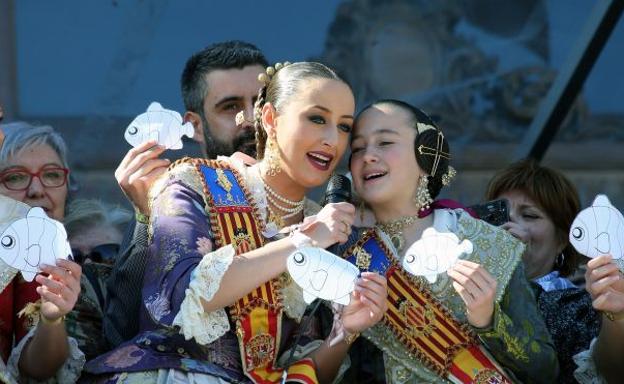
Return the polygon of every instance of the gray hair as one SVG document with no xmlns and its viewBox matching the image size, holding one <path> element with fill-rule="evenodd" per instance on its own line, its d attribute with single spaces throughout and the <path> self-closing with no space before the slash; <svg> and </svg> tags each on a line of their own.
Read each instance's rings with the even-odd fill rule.
<svg viewBox="0 0 624 384">
<path fill-rule="evenodd" d="M 117 205 L 110 204 L 96 199 L 75 199 L 69 203 L 64 221 L 64 224 L 69 238 L 75 237 L 84 231 L 99 226 L 109 226 L 115 228 L 123 235 L 133 215 L 130 211 Z"/>
<path fill-rule="evenodd" d="M 57 154 L 61 161 L 62 167 L 69 168 L 67 156 L 67 147 L 65 142 L 61 135 L 50 126 L 35 126 L 25 122 L 16 122 L 8 124 L 1 125 L 5 135 L 5 139 L 2 147 L 0 151 L 0 168 L 5 168 L 8 164 L 8 160 L 24 148 L 45 144 L 49 145 Z"/>
</svg>

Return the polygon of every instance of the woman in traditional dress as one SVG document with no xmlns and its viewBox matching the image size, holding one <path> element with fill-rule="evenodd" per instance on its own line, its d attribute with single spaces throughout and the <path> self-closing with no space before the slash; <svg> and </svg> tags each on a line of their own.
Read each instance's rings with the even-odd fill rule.
<svg viewBox="0 0 624 384">
<path fill-rule="evenodd" d="M 448 143 L 442 132 L 425 113 L 405 103 L 394 100 L 382 100 L 364 109 L 356 120 L 351 145 L 350 167 L 356 192 L 376 216 L 376 228 L 354 231 L 347 244 L 334 250 L 365 271 L 378 271 L 386 276 L 388 283 L 388 310 L 383 321 L 362 334 L 382 352 L 383 361 L 376 364 L 385 368 L 385 380 L 392 383 L 553 382 L 557 376 L 558 365 L 552 342 L 538 311 L 521 262 L 524 245 L 507 232 L 472 217 L 456 203 L 444 200 L 434 201 L 443 186 L 449 183 L 455 172 L 449 165 L 450 155 Z M 369 357 L 362 364 L 370 364 L 374 359 Z"/>
<path fill-rule="evenodd" d="M 336 376 L 354 335 L 380 320 L 385 310 L 386 286 L 383 276 L 372 273 L 363 275 L 356 284 L 357 292 L 336 318 L 333 342 L 294 336 L 306 307 L 301 290 L 285 273 L 287 257 L 299 247 L 310 245 L 324 248 L 346 240 L 354 219 L 355 208 L 348 203 L 330 204 L 322 209 L 305 198 L 306 190 L 325 183 L 345 151 L 353 122 L 354 98 L 350 88 L 330 69 L 321 64 L 304 62 L 268 68 L 262 79 L 265 83 L 260 92 L 254 117 L 240 115 L 238 119 L 255 119 L 259 163 L 249 167 L 234 158 L 220 158 L 216 160 L 188 159 L 175 163 L 152 189 L 148 269 L 144 279 L 140 331 L 135 338 L 86 365 L 98 382 L 115 381 L 123 377 L 124 382 L 193 382 L 212 383 L 235 382 L 273 383 L 285 380 L 304 383 L 331 382 Z"/>
</svg>

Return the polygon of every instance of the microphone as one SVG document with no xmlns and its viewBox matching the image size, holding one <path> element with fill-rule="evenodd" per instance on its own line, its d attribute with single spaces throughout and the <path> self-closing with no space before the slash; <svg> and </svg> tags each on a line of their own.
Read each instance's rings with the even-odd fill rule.
<svg viewBox="0 0 624 384">
<path fill-rule="evenodd" d="M 351 184 L 351 180 L 346 176 L 341 174 L 333 174 L 330 179 L 328 183 L 325 195 L 325 204 L 333 203 L 346 202 L 352 202 Z"/>
</svg>

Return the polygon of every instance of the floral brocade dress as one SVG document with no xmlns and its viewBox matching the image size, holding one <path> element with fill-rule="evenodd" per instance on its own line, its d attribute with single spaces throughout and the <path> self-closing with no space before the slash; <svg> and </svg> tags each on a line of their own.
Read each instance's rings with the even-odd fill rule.
<svg viewBox="0 0 624 384">
<path fill-rule="evenodd" d="M 231 245 L 217 247 L 214 233 L 210 223 L 209 205 L 204 182 L 197 167 L 188 159 L 175 164 L 155 184 L 151 191 L 150 235 L 147 267 L 143 284 L 139 334 L 131 340 L 122 344 L 118 348 L 87 363 L 86 370 L 90 375 L 85 378 L 90 382 L 117 382 L 120 378 L 125 383 L 251 383 L 243 371 L 235 324 L 226 307 L 206 314 L 200 300 L 210 301 L 219 287 L 223 276 L 234 259 L 236 249 Z M 278 351 L 277 367 L 289 358 L 290 348 L 295 348 L 295 359 L 305 355 L 319 346 L 321 342 L 313 332 L 305 333 L 296 347 L 292 342 L 306 307 L 300 288 L 282 273 L 280 293 L 283 305 L 282 336 Z M 262 227 L 266 226 L 266 198 L 264 186 L 257 167 L 247 167 L 241 162 L 228 158 L 218 158 L 238 175 L 241 185 L 253 199 Z M 317 213 L 319 207 L 308 200 L 303 211 L 306 216 Z"/>
<path fill-rule="evenodd" d="M 453 232 L 460 240 L 469 239 L 473 245 L 473 253 L 459 257 L 482 265 L 497 281 L 494 311 L 492 325 L 484 329 L 470 328 L 477 339 L 512 381 L 526 383 L 554 383 L 558 372 L 557 356 L 550 336 L 536 306 L 534 295 L 526 278 L 521 260 L 524 246 L 505 231 L 474 218 L 461 209 L 435 209 L 434 213 L 434 228 L 440 232 Z M 446 383 L 455 382 L 434 371 L 415 354 L 410 352 L 404 343 L 405 338 L 389 325 L 388 318 L 363 332 L 364 339 L 354 345 L 350 351 L 351 369 L 345 376 L 345 382 L 378 383 Z M 452 286 L 452 281 L 446 273 L 440 273 L 433 284 L 421 277 L 415 278 L 422 285 L 461 323 L 467 325 L 466 306 Z M 336 254 L 347 255 L 366 230 L 362 229 L 353 233 L 346 244 L 335 249 Z M 385 233 L 375 228 L 379 237 L 393 255 L 397 255 L 396 250 Z M 368 377 L 357 376 L 358 371 L 370 372 Z M 393 290 L 389 279 L 389 292 Z M 399 256 L 399 266 L 403 260 Z"/>
</svg>

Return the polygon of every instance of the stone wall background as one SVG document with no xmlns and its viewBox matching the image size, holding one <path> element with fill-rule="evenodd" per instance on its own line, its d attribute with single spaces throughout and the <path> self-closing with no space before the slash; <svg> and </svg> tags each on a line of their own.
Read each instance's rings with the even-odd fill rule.
<svg viewBox="0 0 624 384">
<path fill-rule="evenodd" d="M 247 0 L 215 2 L 152 0 L 128 2 L 106 1 L 90 4 L 76 0 L 47 3 L 7 0 L 0 2 L 0 99 L 8 121 L 20 119 L 55 126 L 69 142 L 74 174 L 81 187 L 79 195 L 126 202 L 113 179 L 113 171 L 129 147 L 123 139 L 123 130 L 136 114 L 141 113 L 152 100 L 158 100 L 166 107 L 182 111 L 178 79 L 187 56 L 214 41 L 237 38 L 256 43 L 272 61 L 316 59 L 333 65 L 352 85 L 361 107 L 380 97 L 400 98 L 415 104 L 437 117 L 451 143 L 458 177 L 446 194 L 470 205 L 481 201 L 486 182 L 496 170 L 509 163 L 551 83 L 576 40 L 593 6 L 584 0 L 331 0 L 318 4 L 278 0 L 268 4 Z M 578 186 L 584 204 L 589 204 L 597 192 L 607 193 L 615 205 L 624 210 L 624 154 L 620 148 L 624 141 L 624 103 L 618 95 L 624 94 L 624 76 L 619 72 L 624 62 L 624 22 L 621 21 L 590 76 L 581 95 L 544 159 L 544 164 L 563 170 Z M 183 154 L 199 155 L 197 145 L 187 142 Z M 179 151 L 170 154 L 173 158 L 183 155 Z"/>
</svg>

